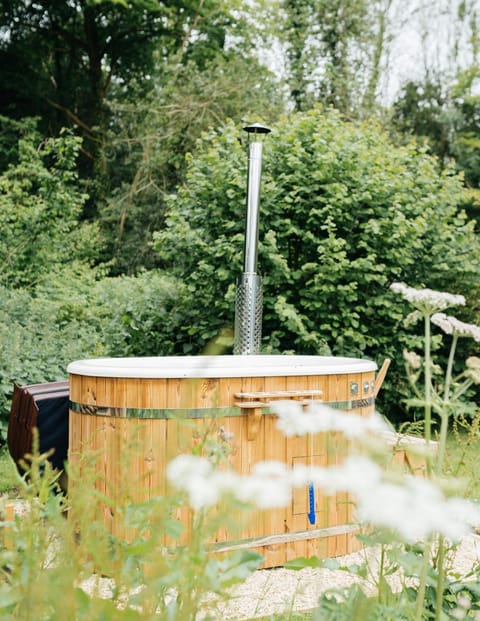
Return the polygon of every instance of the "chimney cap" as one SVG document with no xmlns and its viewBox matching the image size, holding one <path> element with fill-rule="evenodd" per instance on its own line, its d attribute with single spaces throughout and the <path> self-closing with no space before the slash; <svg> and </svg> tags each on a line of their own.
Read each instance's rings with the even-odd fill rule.
<svg viewBox="0 0 480 621">
<path fill-rule="evenodd" d="M 250 133 L 267 134 L 271 132 L 271 129 L 259 123 L 254 123 L 254 124 L 247 126 L 243 128 L 246 132 Z"/>
</svg>

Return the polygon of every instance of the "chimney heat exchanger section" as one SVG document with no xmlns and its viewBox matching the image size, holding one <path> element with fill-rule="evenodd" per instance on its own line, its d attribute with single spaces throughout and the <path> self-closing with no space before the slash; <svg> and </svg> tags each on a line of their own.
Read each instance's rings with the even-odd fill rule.
<svg viewBox="0 0 480 621">
<path fill-rule="evenodd" d="M 244 271 L 237 281 L 235 316 L 234 353 L 243 355 L 256 354 L 260 352 L 262 324 L 262 278 L 256 273 L 257 264 L 259 207 L 263 144 L 259 138 L 263 134 L 270 133 L 270 129 L 257 123 L 243 128 L 251 137 L 249 143 L 247 190 L 246 223 L 244 250 Z"/>
</svg>

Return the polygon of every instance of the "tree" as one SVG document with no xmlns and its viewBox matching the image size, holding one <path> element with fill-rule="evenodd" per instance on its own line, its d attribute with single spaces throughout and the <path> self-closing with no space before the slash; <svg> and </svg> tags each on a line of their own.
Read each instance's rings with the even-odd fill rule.
<svg viewBox="0 0 480 621">
<path fill-rule="evenodd" d="M 467 185 L 473 190 L 472 197 L 477 203 L 479 183 L 477 149 L 479 142 L 480 128 L 478 117 L 480 99 L 476 92 L 480 71 L 478 52 L 478 14 L 477 3 L 466 0 L 460 0 L 456 2 L 440 3 L 434 15 L 428 14 L 429 29 L 424 31 L 423 71 L 405 83 L 393 106 L 392 122 L 395 128 L 409 137 L 415 135 L 421 141 L 427 143 L 432 151 L 446 167 L 454 159 L 457 170 L 464 172 Z M 436 27 L 441 27 L 442 42 L 432 41 L 431 23 Z M 440 18 L 445 16 L 449 19 L 442 26 Z M 431 53 L 440 45 L 442 53 Z"/>
<path fill-rule="evenodd" d="M 161 229 L 163 225 L 166 198 L 183 182 L 186 165 L 186 154 L 194 153 L 197 140 L 211 127 L 221 127 L 228 118 L 238 124 L 256 118 L 260 110 L 269 123 L 277 118 L 284 107 L 283 93 L 269 71 L 250 59 L 235 55 L 230 58 L 219 57 L 206 62 L 201 70 L 193 63 L 166 65 L 161 82 L 136 105 L 120 104 L 113 108 L 114 122 L 108 142 L 111 146 L 106 152 L 107 159 L 116 163 L 112 168 L 111 183 L 114 189 L 99 211 L 99 220 L 107 242 L 105 258 L 113 258 L 112 274 L 135 273 L 142 268 L 160 267 L 160 261 L 151 244 L 153 231 Z"/>
<path fill-rule="evenodd" d="M 113 94 L 124 101 L 131 101 L 129 89 L 135 80 L 134 96 L 141 98 L 152 88 L 152 72 L 176 54 L 200 64 L 224 50 L 227 28 L 235 21 L 231 14 L 229 4 L 216 0 L 159 2 L 155 0 L 127 0 L 120 2 L 85 0 L 24 2 L 20 0 L 1 0 L 0 5 L 0 79 L 4 86 L 0 100 L 0 113 L 17 119 L 28 116 L 40 116 L 41 130 L 47 135 L 57 135 L 62 127 L 74 127 L 83 138 L 83 174 L 88 178 L 94 177 L 102 183 L 91 185 L 90 194 L 101 197 L 109 193 L 106 184 L 107 162 L 104 156 L 106 133 L 112 119 L 110 108 Z M 90 200 L 90 215 L 94 215 L 96 207 Z"/>
<path fill-rule="evenodd" d="M 478 242 L 473 227 L 459 207 L 466 195 L 460 178 L 449 172 L 440 173 L 437 160 L 413 143 L 396 149 L 376 126 L 347 123 L 334 111 L 324 114 L 320 109 L 290 116 L 279 122 L 265 143 L 259 264 L 264 277 L 263 350 L 267 352 L 327 353 L 380 359 L 391 356 L 399 365 L 402 349 L 411 344 L 402 324 L 403 310 L 388 289 L 393 281 L 463 293 L 474 300 L 478 286 Z M 226 327 L 233 325 L 234 284 L 242 269 L 242 248 L 246 165 L 245 149 L 239 142 L 238 128 L 233 127 L 206 135 L 189 167 L 186 184 L 170 201 L 166 230 L 156 233 L 156 247 L 169 271 L 185 284 L 191 296 L 182 312 L 177 312 L 178 353 L 197 352 Z M 397 390 L 402 382 L 402 371 L 397 365 L 389 375 Z M 398 394 L 389 393 L 390 406 L 398 411 Z"/>
<path fill-rule="evenodd" d="M 97 226 L 80 223 L 82 208 L 88 196 L 81 190 L 76 169 L 76 162 L 80 147 L 80 139 L 65 133 L 58 138 L 43 140 L 28 122 L 22 125 L 29 128 L 18 143 L 18 161 L 9 165 L 0 175 L 0 265 L 2 266 L 0 284 L 9 287 L 33 286 L 65 265 L 73 266 L 77 262 L 87 264 L 97 258 L 99 239 Z M 3 126 L 10 126 L 7 119 L 1 119 Z"/>
<path fill-rule="evenodd" d="M 409 141 L 414 135 L 419 142 L 427 145 L 431 153 L 436 155 L 444 167 L 452 166 L 463 175 L 468 192 L 465 197 L 465 210 L 480 223 L 480 160 L 478 155 L 480 146 L 480 97 L 474 93 L 475 85 L 478 69 L 473 69 L 460 73 L 456 82 L 449 86 L 442 84 L 440 75 L 434 81 L 408 82 L 393 107 L 392 126 Z"/>
<path fill-rule="evenodd" d="M 306 110 L 319 101 L 325 105 L 330 105 L 345 113 L 359 115 L 373 112 L 385 55 L 389 30 L 389 16 L 392 0 L 377 0 L 373 3 L 362 0 L 284 0 L 282 4 L 285 15 L 282 37 L 286 45 L 287 72 L 291 95 L 297 110 Z"/>
</svg>

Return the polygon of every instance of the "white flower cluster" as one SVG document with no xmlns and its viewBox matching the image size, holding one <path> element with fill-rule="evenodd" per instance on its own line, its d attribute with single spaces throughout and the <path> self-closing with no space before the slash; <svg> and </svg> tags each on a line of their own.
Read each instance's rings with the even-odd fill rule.
<svg viewBox="0 0 480 621">
<path fill-rule="evenodd" d="M 466 372 L 467 376 L 476 384 L 480 384 L 480 357 L 472 356 L 466 359 L 466 368 L 467 366 Z"/>
<path fill-rule="evenodd" d="M 383 478 L 380 468 L 376 472 L 370 467 L 368 471 L 363 470 L 364 477 L 363 482 L 357 489 L 351 490 L 360 520 L 368 524 L 396 531 L 404 541 L 416 542 L 438 532 L 453 541 L 457 541 L 468 533 L 472 526 L 480 524 L 480 507 L 462 498 L 445 498 L 440 489 L 432 482 L 422 477 L 406 476 L 401 484 L 391 482 Z M 354 467 L 358 469 L 358 463 L 353 463 Z"/>
<path fill-rule="evenodd" d="M 403 351 L 403 355 L 404 359 L 409 366 L 413 369 L 416 370 L 420 368 L 422 363 L 422 359 L 421 358 L 416 352 L 412 352 L 405 349 Z"/>
<path fill-rule="evenodd" d="M 480 342 L 480 327 L 474 324 L 465 323 L 451 316 L 449 316 L 443 313 L 436 313 L 431 318 L 432 323 L 433 323 L 439 327 L 447 334 L 463 337 L 472 337 L 476 342 Z"/>
<path fill-rule="evenodd" d="M 423 289 L 416 289 L 408 286 L 403 283 L 396 282 L 392 284 L 390 288 L 395 292 L 400 294 L 418 310 L 425 314 L 429 315 L 445 309 L 452 305 L 465 305 L 465 298 L 461 295 L 456 295 L 445 292 L 439 292 L 427 288 Z"/>
<path fill-rule="evenodd" d="M 367 524 L 396 531 L 403 540 L 413 542 L 421 540 L 435 533 L 439 533 L 454 541 L 467 534 L 472 526 L 480 524 L 480 506 L 460 498 L 445 498 L 440 489 L 425 478 L 406 476 L 402 484 L 394 483 L 386 479 L 381 468 L 366 457 L 353 456 L 346 459 L 341 465 L 327 468 L 297 464 L 291 469 L 281 462 L 261 462 L 255 465 L 250 475 L 240 475 L 231 471 L 216 471 L 210 462 L 204 458 L 181 454 L 168 465 L 167 476 L 172 484 L 188 493 L 192 508 L 198 509 L 214 505 L 224 493 L 231 494 L 238 499 L 263 509 L 285 507 L 291 502 L 293 488 L 305 487 L 312 483 L 329 496 L 338 492 L 348 492 L 355 504 L 360 521 Z"/>
<path fill-rule="evenodd" d="M 340 432 L 349 438 L 359 438 L 371 433 L 391 430 L 378 413 L 373 414 L 364 418 L 356 414 L 344 412 L 322 404 L 310 404 L 305 411 L 299 402 L 293 401 L 275 401 L 274 411 L 278 418 L 276 425 L 279 430 L 287 437 L 326 432 Z"/>
<path fill-rule="evenodd" d="M 182 453 L 167 465 L 167 477 L 170 483 L 187 493 L 191 507 L 197 510 L 215 505 L 223 495 L 231 494 L 239 500 L 246 503 L 254 503 L 257 507 L 264 509 L 285 507 L 291 500 L 291 488 L 286 465 L 280 462 L 260 462 L 254 465 L 250 476 L 241 476 L 230 470 L 217 470 L 208 459 Z"/>
</svg>

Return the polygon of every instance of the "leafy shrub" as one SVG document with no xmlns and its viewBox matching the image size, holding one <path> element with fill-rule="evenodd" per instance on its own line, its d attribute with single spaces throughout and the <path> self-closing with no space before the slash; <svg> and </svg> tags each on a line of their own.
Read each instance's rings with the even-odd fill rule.
<svg viewBox="0 0 480 621">
<path fill-rule="evenodd" d="M 147 272 L 135 277 L 101 278 L 101 272 L 71 263 L 63 272 L 56 273 L 32 290 L 0 288 L 2 303 L 0 307 L 0 419 L 7 420 L 14 383 L 23 384 L 38 383 L 67 378 L 67 364 L 77 359 L 102 356 L 135 356 L 164 355 L 172 353 L 175 344 L 176 306 L 182 298 L 182 284 L 156 272 Z"/>
<path fill-rule="evenodd" d="M 360 356 L 380 361 L 386 357 L 401 361 L 401 351 L 418 343 L 418 334 L 407 335 L 402 323 L 404 306 L 388 289 L 393 280 L 450 291 L 476 299 L 478 266 L 478 243 L 473 224 L 459 208 L 465 196 L 461 178 L 449 171 L 441 172 L 436 159 L 414 143 L 395 148 L 377 125 L 356 125 L 343 121 L 337 112 L 316 110 L 283 118 L 265 140 L 260 223 L 259 270 L 264 276 L 263 351 Z M 166 229 L 157 233 L 155 245 L 168 270 L 184 283 L 190 295 L 177 328 L 182 336 L 175 351 L 199 351 L 224 327 L 233 325 L 234 283 L 241 272 L 245 213 L 246 147 L 239 142 L 238 129 L 230 125 L 220 132 L 206 134 L 189 166 L 186 185 L 170 198 Z M 406 416 L 399 404 L 399 396 L 406 393 L 403 369 L 393 364 L 380 402 L 389 416 Z"/>
<path fill-rule="evenodd" d="M 101 355 L 105 350 L 99 338 L 95 327 L 80 317 L 67 316 L 65 307 L 57 300 L 36 296 L 24 289 L 12 290 L 0 287 L 2 302 L 0 309 L 0 413 L 3 420 L 7 420 L 14 383 L 21 384 L 39 383 L 66 378 L 66 366 L 73 360 L 88 356 Z"/>
<path fill-rule="evenodd" d="M 75 260 L 88 262 L 97 256 L 99 239 L 96 226 L 84 223 L 80 224 L 80 217 L 87 195 L 82 192 L 75 167 L 81 141 L 66 133 L 57 138 L 44 140 L 32 129 L 18 141 L 18 161 L 9 165 L 0 175 L 0 265 L 2 265 L 1 284 L 9 287 L 30 286 L 49 276 L 53 270 Z"/>
<path fill-rule="evenodd" d="M 176 343 L 177 335 L 175 330 L 179 320 L 178 307 L 187 293 L 182 283 L 157 271 L 153 270 L 148 272 L 144 272 L 135 277 L 126 276 L 111 278 L 105 278 L 97 282 L 95 292 L 95 320 L 99 336 L 109 354 L 113 356 L 154 356 L 172 354 Z"/>
</svg>

